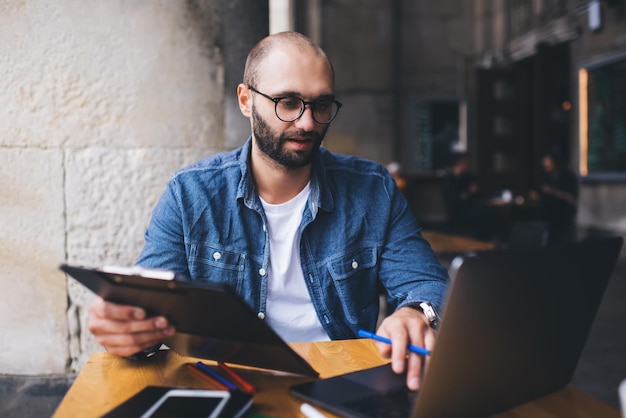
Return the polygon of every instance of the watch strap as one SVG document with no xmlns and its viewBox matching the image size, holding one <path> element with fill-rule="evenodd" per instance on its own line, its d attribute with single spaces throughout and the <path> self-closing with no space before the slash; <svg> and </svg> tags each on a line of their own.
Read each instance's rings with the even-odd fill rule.
<svg viewBox="0 0 626 418">
<path fill-rule="evenodd" d="M 422 302 L 411 303 L 401 306 L 404 307 L 409 307 L 421 311 L 429 322 L 431 328 L 436 329 L 439 327 L 440 317 L 434 305 L 429 302 L 424 301 Z"/>
</svg>

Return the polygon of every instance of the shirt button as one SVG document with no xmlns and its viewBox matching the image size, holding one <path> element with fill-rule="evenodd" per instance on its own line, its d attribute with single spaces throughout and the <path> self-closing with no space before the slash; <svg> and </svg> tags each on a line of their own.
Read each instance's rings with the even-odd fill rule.
<svg viewBox="0 0 626 418">
<path fill-rule="evenodd" d="M 257 315 L 259 319 L 263 320 L 265 318 L 265 314 L 263 312 L 259 312 Z"/>
<path fill-rule="evenodd" d="M 351 267 L 352 265 L 353 270 L 354 269 L 358 268 L 359 265 L 357 261 L 353 261 Z"/>
<path fill-rule="evenodd" d="M 263 224 L 262 228 L 265 233 L 267 229 L 265 224 Z"/>
<path fill-rule="evenodd" d="M 221 254 L 217 251 L 213 253 L 213 257 L 216 261 L 220 259 L 221 258 Z"/>
<path fill-rule="evenodd" d="M 262 269 L 259 269 L 258 273 L 260 274 L 258 275 L 265 276 L 266 274 L 266 270 L 264 268 L 260 268 Z"/>
</svg>

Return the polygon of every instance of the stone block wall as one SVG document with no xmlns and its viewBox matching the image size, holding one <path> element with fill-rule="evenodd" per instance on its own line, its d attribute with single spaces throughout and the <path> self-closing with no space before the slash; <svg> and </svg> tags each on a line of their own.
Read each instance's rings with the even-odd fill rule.
<svg viewBox="0 0 626 418">
<path fill-rule="evenodd" d="M 0 300 L 0 326 L 4 332 L 0 345 L 0 374 L 54 374 L 78 370 L 92 351 L 101 350 L 86 329 L 86 308 L 93 296 L 57 269 L 62 262 L 92 266 L 133 263 L 143 244 L 143 236 L 152 208 L 174 171 L 209 154 L 224 150 L 223 82 L 221 1 L 155 1 L 5 0 L 0 5 L 0 213 L 0 284 L 3 290 Z"/>
</svg>

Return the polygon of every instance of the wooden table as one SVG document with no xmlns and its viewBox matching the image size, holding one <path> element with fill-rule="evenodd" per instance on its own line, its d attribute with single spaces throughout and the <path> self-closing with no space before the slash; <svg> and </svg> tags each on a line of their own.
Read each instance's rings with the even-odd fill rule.
<svg viewBox="0 0 626 418">
<path fill-rule="evenodd" d="M 188 372 L 184 364 L 197 361 L 179 356 L 172 352 L 163 351 L 147 361 L 135 362 L 123 359 L 101 352 L 93 354 L 67 393 L 52 417 L 57 418 L 77 417 L 84 418 L 101 416 L 148 385 L 173 386 L 213 389 L 209 384 Z M 325 378 L 386 363 L 379 355 L 371 340 L 346 340 L 325 342 L 290 344 L 302 356 Z M 572 387 L 568 386 L 562 390 L 494 416 L 500 418 L 515 418 L 594 417 L 619 418 L 619 411 Z M 279 417 L 302 417 L 299 408 L 301 401 L 289 394 L 288 390 L 291 385 L 309 380 L 309 378 L 249 369 L 238 369 L 241 375 L 255 385 L 257 389 L 251 413 Z M 329 418 L 335 416 L 328 413 Z"/>
<path fill-rule="evenodd" d="M 473 251 L 478 251 L 493 250 L 495 245 L 491 242 L 478 240 L 472 238 L 444 233 L 436 231 L 426 230 L 422 230 L 421 233 L 424 238 L 429 242 L 434 252 L 438 254 L 446 254 L 463 253 Z"/>
</svg>

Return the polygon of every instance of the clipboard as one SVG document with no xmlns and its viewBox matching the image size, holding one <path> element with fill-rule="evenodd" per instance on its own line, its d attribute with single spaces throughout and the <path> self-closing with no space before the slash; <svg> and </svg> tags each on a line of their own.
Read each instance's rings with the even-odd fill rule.
<svg viewBox="0 0 626 418">
<path fill-rule="evenodd" d="M 161 315 L 166 317 L 177 330 L 176 335 L 162 340 L 170 349 L 182 356 L 194 357 L 314 377 L 320 375 L 262 320 L 258 318 L 249 306 L 225 284 L 205 282 L 199 283 L 179 280 L 174 273 L 166 270 L 145 269 L 140 267 L 122 268 L 118 267 L 90 268 L 62 264 L 59 268 L 108 302 L 143 307 L 149 316 Z"/>
</svg>

